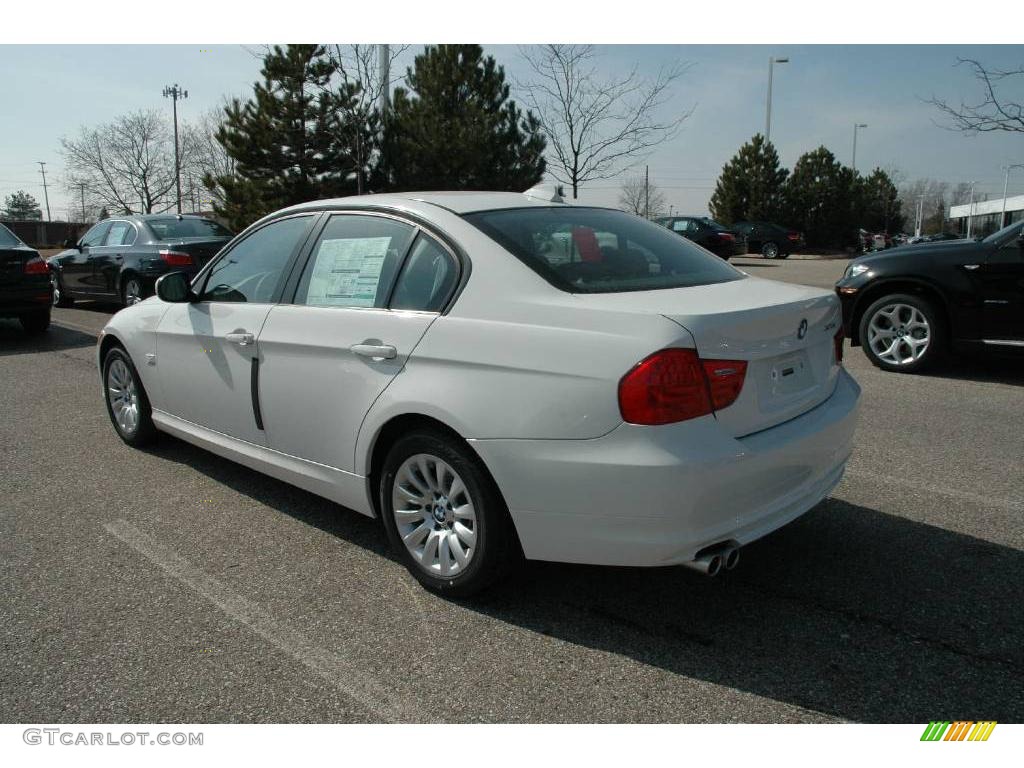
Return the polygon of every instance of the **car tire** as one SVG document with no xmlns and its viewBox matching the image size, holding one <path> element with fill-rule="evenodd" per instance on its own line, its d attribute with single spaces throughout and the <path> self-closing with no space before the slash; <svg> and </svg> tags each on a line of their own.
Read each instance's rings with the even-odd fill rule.
<svg viewBox="0 0 1024 768">
<path fill-rule="evenodd" d="M 103 365 L 103 378 L 104 398 L 109 416 L 117 434 L 125 443 L 133 447 L 141 447 L 152 442 L 156 436 L 156 429 L 152 421 L 151 406 L 137 371 L 130 357 L 122 347 L 114 346 L 106 354 Z"/>
<path fill-rule="evenodd" d="M 780 249 L 776 243 L 770 241 L 764 243 L 761 250 L 762 256 L 767 259 L 775 259 L 780 258 Z"/>
<path fill-rule="evenodd" d="M 477 456 L 464 442 L 439 430 L 420 429 L 400 437 L 390 449 L 382 467 L 378 489 L 379 507 L 389 542 L 411 574 L 427 589 L 444 597 L 467 598 L 486 590 L 508 572 L 515 561 L 519 548 L 510 516 L 499 491 Z"/>
<path fill-rule="evenodd" d="M 941 314 L 931 302 L 919 296 L 907 294 L 890 294 L 875 301 L 862 314 L 858 329 L 860 342 L 868 359 L 882 370 L 906 373 L 920 372 L 935 364 L 943 355 L 946 341 L 945 330 Z"/>
<path fill-rule="evenodd" d="M 121 292 L 122 305 L 128 307 L 140 302 L 146 298 L 142 282 L 137 276 L 130 276 L 123 280 Z"/>
<path fill-rule="evenodd" d="M 73 305 L 74 301 L 67 293 L 64 287 L 59 273 L 52 271 L 50 277 L 53 293 L 52 304 L 56 307 L 69 307 Z"/>
<path fill-rule="evenodd" d="M 24 331 L 29 334 L 36 334 L 45 332 L 50 327 L 51 317 L 51 313 L 49 309 L 43 311 L 33 312 L 21 315 L 19 319 Z"/>
</svg>

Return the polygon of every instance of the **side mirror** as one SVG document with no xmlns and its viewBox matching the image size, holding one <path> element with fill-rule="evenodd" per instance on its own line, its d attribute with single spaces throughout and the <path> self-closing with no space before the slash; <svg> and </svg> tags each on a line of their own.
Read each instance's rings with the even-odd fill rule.
<svg viewBox="0 0 1024 768">
<path fill-rule="evenodd" d="M 157 295 L 162 301 L 172 303 L 181 303 L 194 301 L 196 297 L 192 292 L 189 280 L 183 272 L 171 272 L 160 277 L 156 282 L 155 286 Z"/>
<path fill-rule="evenodd" d="M 74 238 L 69 237 L 63 241 L 62 248 L 66 249 L 80 250 L 79 249 L 77 242 Z"/>
</svg>

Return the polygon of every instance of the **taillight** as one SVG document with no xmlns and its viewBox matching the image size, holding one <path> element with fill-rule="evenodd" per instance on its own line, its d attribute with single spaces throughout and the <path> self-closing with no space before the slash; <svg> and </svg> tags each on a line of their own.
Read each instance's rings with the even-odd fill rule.
<svg viewBox="0 0 1024 768">
<path fill-rule="evenodd" d="M 710 391 L 712 407 L 717 411 L 733 404 L 739 395 L 743 385 L 747 365 L 746 361 L 708 360 L 702 363 Z"/>
<path fill-rule="evenodd" d="M 193 262 L 190 254 L 166 250 L 159 251 L 160 259 L 170 266 L 183 267 L 192 266 Z"/>
<path fill-rule="evenodd" d="M 23 272 L 27 275 L 33 275 L 48 274 L 49 271 L 47 263 L 40 257 L 33 257 L 24 264 Z"/>
<path fill-rule="evenodd" d="M 730 241 L 734 241 L 735 237 L 733 234 L 724 232 L 718 232 L 717 234 L 721 239 Z"/>
<path fill-rule="evenodd" d="M 844 332 L 841 325 L 834 337 L 834 355 L 836 364 L 841 366 L 843 358 Z"/>
<path fill-rule="evenodd" d="M 795 232 L 792 232 L 787 235 L 788 239 L 795 241 L 800 239 L 800 234 Z"/>
<path fill-rule="evenodd" d="M 683 421 L 712 413 L 715 408 L 723 408 L 734 402 L 742 387 L 747 364 L 742 361 L 702 360 L 694 349 L 670 348 L 657 352 L 641 361 L 620 380 L 618 391 L 620 411 L 624 420 L 630 423 L 644 425 L 658 425 Z"/>
</svg>

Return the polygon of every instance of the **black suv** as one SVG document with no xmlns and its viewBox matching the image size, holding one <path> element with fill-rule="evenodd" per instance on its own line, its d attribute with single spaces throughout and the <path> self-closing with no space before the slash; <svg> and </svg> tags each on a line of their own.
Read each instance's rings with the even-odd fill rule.
<svg viewBox="0 0 1024 768">
<path fill-rule="evenodd" d="M 66 250 L 48 259 L 52 277 L 54 305 L 65 306 L 77 299 L 116 301 L 128 306 L 152 294 L 155 280 L 166 272 L 181 271 L 192 277 L 231 239 L 232 233 L 216 222 L 199 216 L 161 214 L 157 215 L 127 215 L 104 220 L 93 226 L 78 242 L 65 242 Z"/>
<path fill-rule="evenodd" d="M 909 245 L 854 259 L 835 287 L 843 306 L 844 330 L 854 345 L 861 345 L 871 362 L 884 370 L 914 372 L 927 367 L 949 350 L 981 350 L 1024 354 L 1024 221 L 1020 221 L 979 240 L 960 240 Z"/>
</svg>

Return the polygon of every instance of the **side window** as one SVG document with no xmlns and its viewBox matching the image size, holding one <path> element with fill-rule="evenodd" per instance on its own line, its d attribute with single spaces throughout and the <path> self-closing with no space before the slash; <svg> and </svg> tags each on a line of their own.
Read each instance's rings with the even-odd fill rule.
<svg viewBox="0 0 1024 768">
<path fill-rule="evenodd" d="M 135 238 L 134 228 L 130 223 L 122 221 L 116 221 L 111 224 L 105 243 L 107 246 L 129 245 L 133 243 Z"/>
<path fill-rule="evenodd" d="M 294 303 L 312 306 L 357 308 L 385 307 L 396 272 L 414 234 L 413 226 L 386 217 L 351 214 L 336 214 L 329 219 L 313 248 L 298 285 Z"/>
<path fill-rule="evenodd" d="M 102 244 L 111 226 L 111 222 L 105 221 L 97 224 L 87 232 L 80 242 L 85 246 L 94 247 Z"/>
<path fill-rule="evenodd" d="M 684 232 L 688 231 L 689 225 L 689 220 L 675 220 L 672 224 L 673 231 L 678 232 Z"/>
<path fill-rule="evenodd" d="M 220 258 L 211 269 L 207 276 L 200 300 L 260 303 L 272 302 L 277 288 L 284 275 L 284 271 L 293 253 L 303 240 L 312 220 L 312 216 L 297 216 L 275 221 L 253 232 Z"/>
<path fill-rule="evenodd" d="M 436 312 L 440 311 L 457 282 L 457 268 L 452 256 L 433 239 L 421 234 L 417 239 L 397 281 L 390 306 L 390 309 L 427 311 Z"/>
</svg>

